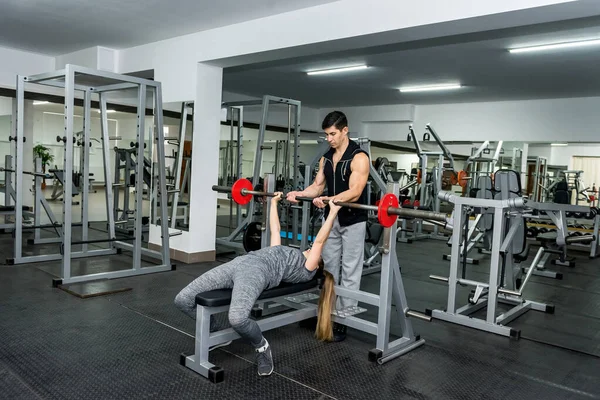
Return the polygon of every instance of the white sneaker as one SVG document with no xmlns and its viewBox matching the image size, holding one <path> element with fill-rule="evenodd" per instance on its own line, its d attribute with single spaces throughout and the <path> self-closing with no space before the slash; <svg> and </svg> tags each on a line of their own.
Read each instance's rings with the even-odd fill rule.
<svg viewBox="0 0 600 400">
<path fill-rule="evenodd" d="M 256 360 L 258 367 L 258 375 L 263 376 L 267 376 L 272 374 L 274 367 L 271 349 L 268 343 L 265 338 L 265 345 L 261 347 L 256 349 Z"/>
</svg>

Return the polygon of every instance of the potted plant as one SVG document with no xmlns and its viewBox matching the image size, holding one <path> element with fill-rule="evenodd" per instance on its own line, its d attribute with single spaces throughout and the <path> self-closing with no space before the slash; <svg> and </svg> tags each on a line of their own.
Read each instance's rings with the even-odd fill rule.
<svg viewBox="0 0 600 400">
<path fill-rule="evenodd" d="M 54 160 L 54 156 L 50 153 L 50 149 L 40 143 L 33 148 L 34 158 L 40 158 L 41 160 L 43 173 L 47 172 L 46 171 L 46 166 L 50 165 L 50 163 Z M 45 189 L 46 186 L 45 179 L 42 179 L 42 189 Z"/>
</svg>

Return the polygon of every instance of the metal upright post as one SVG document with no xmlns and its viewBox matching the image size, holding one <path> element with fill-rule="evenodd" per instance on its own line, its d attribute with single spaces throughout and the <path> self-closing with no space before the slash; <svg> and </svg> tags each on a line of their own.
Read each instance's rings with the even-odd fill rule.
<svg viewBox="0 0 600 400">
<path fill-rule="evenodd" d="M 114 203 L 115 199 L 118 199 L 118 195 L 113 196 L 113 182 L 111 182 L 110 159 L 110 150 L 108 120 L 106 110 L 107 110 L 106 97 L 103 93 L 99 93 L 99 99 L 101 114 L 101 124 L 102 140 L 105 192 L 107 217 L 108 221 L 108 238 L 115 238 L 115 219 L 117 214 L 114 210 L 118 207 L 118 203 Z M 115 177 L 117 180 L 119 176 L 118 161 L 115 164 Z M 119 189 L 120 182 L 118 180 L 114 183 L 115 189 L 115 195 Z M 128 190 L 126 176 L 124 189 Z M 117 161 L 119 157 L 118 151 L 116 154 Z"/>
<path fill-rule="evenodd" d="M 302 203 L 302 214 L 301 235 L 301 239 L 300 250 L 305 251 L 308 247 L 308 238 L 310 231 L 309 225 L 310 219 L 310 209 L 311 203 L 306 201 Z M 305 167 L 305 180 L 304 189 L 306 189 L 310 184 L 308 177 L 311 176 L 311 167 L 313 166 L 307 164 Z"/>
<path fill-rule="evenodd" d="M 424 205 L 427 195 L 427 174 L 428 158 L 427 154 L 423 153 L 421 155 L 421 176 L 420 199 L 420 204 Z M 422 233 L 422 227 L 423 223 L 422 220 L 418 220 L 413 223 L 414 232 L 413 235 L 417 240 Z"/>
<path fill-rule="evenodd" d="M 448 299 L 446 312 L 452 314 L 456 313 L 456 292 L 459 269 L 459 257 L 453 256 L 450 260 L 450 268 L 448 284 Z M 454 226 L 452 235 L 451 254 L 456 255 L 460 254 L 461 244 L 461 237 L 462 233 L 460 228 L 463 223 L 463 217 L 468 218 L 465 212 L 463 204 L 455 204 L 453 227 Z"/>
<path fill-rule="evenodd" d="M 17 90 L 17 103 L 13 118 L 13 130 L 16 131 L 14 136 L 16 153 L 15 154 L 15 221 L 14 264 L 18 263 L 22 256 L 22 236 L 23 232 L 22 228 L 23 214 L 23 159 L 24 123 L 24 94 L 25 76 L 18 75 L 16 84 Z"/>
<path fill-rule="evenodd" d="M 498 288 L 500 268 L 500 247 L 503 240 L 505 223 L 504 212 L 505 210 L 501 207 L 499 207 L 494 209 L 494 220 L 492 246 L 488 292 L 488 299 L 486 321 L 493 324 L 496 322 L 496 313 L 498 293 Z"/>
<path fill-rule="evenodd" d="M 240 179 L 242 177 L 243 165 L 243 107 L 237 107 L 238 113 L 238 132 L 237 139 L 238 137 L 237 150 L 237 157 L 236 161 L 237 165 L 236 174 L 236 179 Z M 237 227 L 241 226 L 242 222 L 242 218 L 241 207 L 239 204 L 236 204 Z"/>
<path fill-rule="evenodd" d="M 89 162 L 90 160 L 89 153 L 91 145 L 90 135 L 91 131 L 91 92 L 88 88 L 84 94 L 83 130 L 83 142 L 81 147 L 82 159 L 82 175 L 81 179 L 83 180 L 82 190 L 81 211 L 81 220 L 82 224 L 81 239 L 83 241 L 88 241 L 88 229 L 89 193 Z M 82 245 L 82 252 L 87 253 L 88 249 L 88 245 L 84 242 Z"/>
<path fill-rule="evenodd" d="M 64 176 L 63 180 L 64 184 L 63 190 L 63 246 L 62 279 L 67 280 L 71 279 L 71 254 L 72 250 L 71 246 L 72 238 L 72 188 L 73 182 L 72 178 L 73 168 L 73 148 L 74 144 L 73 131 L 74 109 L 74 95 L 75 75 L 71 65 L 67 65 L 65 69 L 65 102 L 64 106 L 65 110 L 65 137 L 63 138 L 64 144 Z"/>
<path fill-rule="evenodd" d="M 165 169 L 164 166 L 159 169 L 159 181 L 160 209 L 162 246 L 161 251 L 163 265 L 170 266 L 170 254 L 169 241 L 170 235 L 167 220 L 167 194 Z M 163 118 L 162 95 L 162 86 L 157 81 L 154 94 L 155 104 L 155 114 L 154 119 L 156 139 L 157 143 L 164 143 L 164 127 Z M 157 145 L 157 155 L 159 160 L 165 160 L 165 154 L 164 146 Z M 182 234 L 180 232 L 173 235 Z"/>
<path fill-rule="evenodd" d="M 298 190 L 299 174 L 299 156 L 298 151 L 300 143 L 300 127 L 301 107 L 299 102 L 295 107 L 294 135 L 293 174 L 293 185 L 292 190 Z M 292 225 L 293 237 L 293 243 L 297 245 L 298 239 L 298 218 L 299 220 L 298 208 L 294 207 L 292 210 L 292 215 L 293 221 Z M 291 126 L 291 106 L 288 104 L 288 126 Z M 289 160 L 286 160 L 288 171 L 290 167 Z M 303 236 L 308 233 L 303 232 Z M 288 146 L 289 148 L 289 141 Z"/>
<path fill-rule="evenodd" d="M 438 173 L 436 177 L 436 183 L 438 192 L 442 190 L 442 179 L 444 171 L 444 156 L 440 154 L 438 161 Z M 433 195 L 433 209 L 436 213 L 440 211 L 440 205 L 441 201 L 437 195 L 436 191 Z M 434 225 L 434 234 L 433 232 L 434 237 L 439 238 L 439 227 L 436 225 Z M 441 238 L 445 239 L 444 237 Z"/>
<path fill-rule="evenodd" d="M 391 259 L 386 260 L 382 259 L 381 267 L 379 299 L 378 314 L 378 324 L 376 340 L 376 347 L 385 351 L 388 347 L 390 326 L 391 306 L 391 301 L 393 278 L 393 273 L 391 263 L 386 261 L 391 261 Z M 384 228 L 383 235 L 383 257 L 388 258 L 391 251 L 390 247 L 396 245 L 391 240 L 391 231 L 396 229 L 394 224 L 390 227 Z M 388 193 L 399 193 L 398 186 L 395 182 L 388 184 Z M 397 308 L 402 305 L 396 303 Z"/>
<path fill-rule="evenodd" d="M 142 84 L 139 89 L 138 96 L 137 119 L 136 146 L 136 171 L 135 175 L 134 226 L 133 263 L 134 270 L 141 269 L 141 264 L 142 228 L 142 205 L 144 162 L 145 114 L 147 86 Z M 161 218 L 161 225 L 168 225 L 168 221 Z M 161 207 L 165 207 L 168 205 L 161 201 Z"/>
<path fill-rule="evenodd" d="M 37 200 L 43 197 L 43 193 L 39 193 L 41 190 L 41 185 L 38 185 L 38 180 L 39 182 L 43 178 L 35 176 L 34 211 L 34 225 L 36 226 L 41 225 L 41 208 L 42 204 Z M 42 170 L 41 158 L 34 158 L 35 172 L 41 172 Z M 41 229 L 35 227 L 34 232 L 34 243 L 39 243 L 41 238 L 40 233 Z M 55 222 L 51 220 L 51 224 Z"/>
<path fill-rule="evenodd" d="M 173 196 L 171 212 L 171 221 L 170 228 L 176 228 L 176 224 L 180 190 L 180 181 L 183 158 L 183 151 L 185 140 L 186 127 L 187 123 L 188 103 L 184 102 L 182 108 L 179 132 L 180 133 L 178 141 L 179 149 L 177 156 L 176 163 L 174 167 L 174 181 Z"/>
<path fill-rule="evenodd" d="M 7 206 L 11 206 L 12 204 L 13 196 L 15 196 L 13 185 L 13 173 L 7 170 L 13 170 L 15 169 L 12 161 L 13 159 L 12 155 L 8 154 L 5 157 L 5 170 L 4 174 L 5 178 L 5 187 L 4 194 L 5 192 L 4 205 Z M 7 217 L 5 215 L 5 223 Z M 16 125 L 13 123 L 13 128 Z"/>
</svg>

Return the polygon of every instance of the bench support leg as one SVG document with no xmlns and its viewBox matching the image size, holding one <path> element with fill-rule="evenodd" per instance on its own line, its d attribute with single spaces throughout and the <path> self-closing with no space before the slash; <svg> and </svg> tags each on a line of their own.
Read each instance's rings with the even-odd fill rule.
<svg viewBox="0 0 600 400">
<path fill-rule="evenodd" d="M 224 380 L 224 371 L 223 369 L 212 364 L 208 361 L 210 328 L 211 312 L 208 308 L 199 305 L 197 308 L 196 328 L 195 347 L 195 355 L 185 357 L 185 366 L 193 370 L 203 376 L 207 378 L 214 383 L 218 383 Z"/>
</svg>

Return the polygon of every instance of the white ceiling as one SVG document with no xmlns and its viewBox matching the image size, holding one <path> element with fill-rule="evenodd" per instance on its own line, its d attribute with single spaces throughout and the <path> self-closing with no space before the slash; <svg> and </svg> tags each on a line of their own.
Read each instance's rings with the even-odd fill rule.
<svg viewBox="0 0 600 400">
<path fill-rule="evenodd" d="M 0 0 L 0 46 L 20 49 L 55 56 L 95 46 L 103 46 L 119 49 L 162 40 L 182 35 L 215 28 L 332 2 L 336 0 L 178 0 L 172 1 L 152 0 Z"/>
<path fill-rule="evenodd" d="M 257 97 L 268 94 L 301 100 L 306 105 L 316 107 L 377 105 L 388 104 L 429 104 L 590 96 L 600 96 L 600 75 L 597 67 L 600 63 L 600 46 L 557 52 L 522 54 L 509 54 L 506 49 L 514 46 L 540 44 L 588 38 L 600 38 L 600 0 L 596 9 L 586 18 L 424 40 L 300 58 L 230 68 L 225 70 L 223 90 Z M 399 93 L 398 87 L 405 86 L 454 82 L 461 82 L 466 87 L 457 91 L 418 93 Z M 333 75 L 307 76 L 305 71 L 362 63 L 369 65 L 370 69 Z"/>
</svg>

